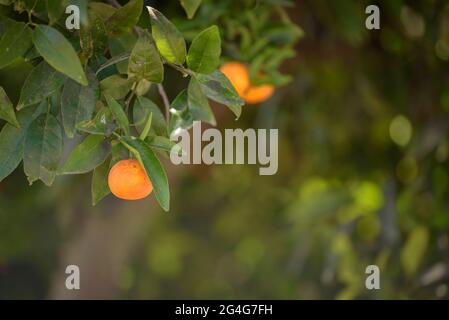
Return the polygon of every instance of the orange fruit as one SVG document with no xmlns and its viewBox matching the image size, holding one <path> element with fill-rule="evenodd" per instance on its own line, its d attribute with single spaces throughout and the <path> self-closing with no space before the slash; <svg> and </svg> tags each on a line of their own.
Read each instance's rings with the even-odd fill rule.
<svg viewBox="0 0 449 320">
<path fill-rule="evenodd" d="M 226 63 L 221 66 L 220 70 L 230 81 L 236 90 L 240 97 L 244 97 L 243 96 L 250 85 L 250 81 L 249 74 L 247 66 L 239 62 L 234 61 Z"/>
<path fill-rule="evenodd" d="M 270 98 L 274 93 L 275 89 L 272 85 L 268 85 L 252 86 L 250 80 L 249 72 L 247 66 L 237 61 L 234 61 L 223 64 L 219 70 L 229 79 L 231 83 L 234 87 L 239 95 L 246 103 L 251 104 L 255 104 L 260 103 Z"/>
<path fill-rule="evenodd" d="M 108 184 L 111 191 L 118 198 L 126 200 L 139 200 L 145 198 L 152 192 L 153 188 L 152 184 L 145 171 L 137 160 L 133 159 L 128 159 L 126 160 L 122 160 L 118 162 L 111 168 L 108 178 Z"/>
<path fill-rule="evenodd" d="M 273 95 L 275 90 L 273 86 L 271 85 L 261 85 L 259 86 L 254 86 L 256 87 L 251 86 L 247 89 L 245 93 L 242 97 L 245 101 L 246 103 L 251 104 L 255 104 L 260 103 L 268 99 Z"/>
</svg>

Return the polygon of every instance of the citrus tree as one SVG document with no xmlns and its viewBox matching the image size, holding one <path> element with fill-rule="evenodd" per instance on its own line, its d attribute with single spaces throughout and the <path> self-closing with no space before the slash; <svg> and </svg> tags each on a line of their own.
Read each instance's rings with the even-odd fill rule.
<svg viewBox="0 0 449 320">
<path fill-rule="evenodd" d="M 34 66 L 23 83 L 17 103 L 13 103 L 5 90 L 0 86 L 0 118 L 6 122 L 0 133 L 0 181 L 9 175 L 23 162 L 23 168 L 30 184 L 40 180 L 49 187 L 58 175 L 82 174 L 92 172 L 92 203 L 96 204 L 112 191 L 118 197 L 129 200 L 139 199 L 154 191 L 155 197 L 164 210 L 169 211 L 170 194 L 167 176 L 158 157 L 171 151 L 174 145 L 169 136 L 176 130 L 190 128 L 195 120 L 215 125 L 216 120 L 209 104 L 209 99 L 229 108 L 238 119 L 245 101 L 256 103 L 267 99 L 274 91 L 274 86 L 285 84 L 289 79 L 278 72 L 279 64 L 294 53 L 291 47 L 301 34 L 301 30 L 293 26 L 279 2 L 276 6 L 280 19 L 275 23 L 270 22 L 272 4 L 266 4 L 265 14 L 260 19 L 250 13 L 258 1 L 223 1 L 217 16 L 209 15 L 213 1 L 179 1 L 189 18 L 188 22 L 173 23 L 155 8 L 144 5 L 144 0 L 131 0 L 122 6 L 117 1 L 101 2 L 76 1 L 0 0 L 4 8 L 0 24 L 0 68 L 6 68 L 20 60 Z M 243 72 L 236 77 L 248 77 L 248 83 L 242 91 L 255 90 L 250 100 L 235 90 L 232 75 L 228 79 L 220 69 L 222 48 L 220 30 L 214 21 L 226 26 L 224 33 L 227 41 L 223 47 L 229 52 L 227 60 L 237 60 L 245 63 Z M 187 86 L 170 102 L 163 86 L 165 70 L 170 67 L 188 80 Z M 80 30 L 67 29 L 65 9 L 71 3 L 79 8 Z M 82 141 L 63 159 L 64 142 L 81 135 Z M 149 99 L 147 94 L 152 86 L 156 87 L 163 101 L 163 109 Z M 230 11 L 240 7 L 242 18 L 230 19 Z M 269 31 L 269 36 L 253 43 L 257 36 Z M 192 18 L 201 6 L 197 20 Z"/>
</svg>

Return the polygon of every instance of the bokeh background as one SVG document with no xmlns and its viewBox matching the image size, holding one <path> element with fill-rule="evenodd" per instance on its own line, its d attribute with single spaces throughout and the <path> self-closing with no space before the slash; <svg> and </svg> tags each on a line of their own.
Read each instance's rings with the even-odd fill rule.
<svg viewBox="0 0 449 320">
<path fill-rule="evenodd" d="M 435 299 L 448 298 L 449 260 L 449 143 L 449 7 L 447 1 L 428 0 L 350 1 L 303 0 L 291 2 L 287 9 L 290 19 L 304 30 L 304 36 L 295 47 L 295 55 L 282 65 L 283 72 L 292 76 L 292 82 L 276 90 L 275 97 L 260 105 L 245 107 L 241 119 L 236 122 L 231 113 L 220 106 L 214 106 L 220 128 L 279 128 L 279 172 L 273 176 L 258 176 L 258 166 L 230 165 L 204 165 L 174 166 L 165 161 L 170 180 L 172 201 L 170 213 L 162 212 L 153 198 L 138 202 L 122 202 L 110 196 L 96 207 L 90 205 L 90 175 L 59 177 L 53 187 L 48 188 L 39 183 L 29 186 L 20 167 L 0 184 L 0 298 L 175 299 L 182 298 L 205 299 Z M 0 83 L 16 103 L 24 79 L 31 68 L 27 63 L 18 63 L 0 71 Z M 153 5 L 175 22 L 185 33 L 191 27 L 177 1 L 152 1 Z M 74 263 L 81 268 L 81 291 L 65 290 L 65 267 Z M 381 9 L 381 30 L 368 31 L 365 27 L 365 6 L 376 3 Z M 381 289 L 370 291 L 365 288 L 365 267 L 377 264 L 381 271 Z M 213 19 L 214 9 L 230 1 L 206 1 L 198 16 Z M 176 77 L 168 75 L 165 83 L 170 99 L 174 98 L 182 86 Z M 233 52 L 224 50 L 224 55 L 233 58 Z"/>
</svg>

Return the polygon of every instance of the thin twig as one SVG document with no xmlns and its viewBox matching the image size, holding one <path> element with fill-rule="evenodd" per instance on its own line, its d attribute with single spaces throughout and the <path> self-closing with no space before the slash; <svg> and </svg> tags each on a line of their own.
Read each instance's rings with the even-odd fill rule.
<svg viewBox="0 0 449 320">
<path fill-rule="evenodd" d="M 170 110 L 170 103 L 164 88 L 162 84 L 159 84 L 157 85 L 160 96 L 161 95 L 165 108 L 166 121 L 169 122 Z"/>
</svg>

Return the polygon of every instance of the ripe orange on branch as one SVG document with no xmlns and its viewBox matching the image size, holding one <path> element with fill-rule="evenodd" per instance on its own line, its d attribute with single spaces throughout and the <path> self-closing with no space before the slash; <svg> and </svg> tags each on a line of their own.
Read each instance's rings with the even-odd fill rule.
<svg viewBox="0 0 449 320">
<path fill-rule="evenodd" d="M 268 99 L 273 95 L 275 90 L 274 86 L 266 84 L 267 85 L 253 86 L 251 85 L 249 73 L 247 66 L 237 61 L 234 61 L 223 64 L 220 70 L 230 81 L 239 95 L 246 103 L 251 104 L 255 104 L 260 103 Z"/>
<path fill-rule="evenodd" d="M 111 191 L 118 198 L 126 200 L 139 200 L 144 198 L 151 194 L 153 188 L 152 184 L 145 171 L 137 160 L 133 159 L 128 159 L 126 160 L 122 160 L 116 163 L 110 170 L 108 178 L 108 184 Z"/>
</svg>

